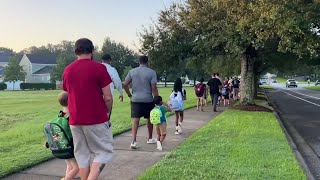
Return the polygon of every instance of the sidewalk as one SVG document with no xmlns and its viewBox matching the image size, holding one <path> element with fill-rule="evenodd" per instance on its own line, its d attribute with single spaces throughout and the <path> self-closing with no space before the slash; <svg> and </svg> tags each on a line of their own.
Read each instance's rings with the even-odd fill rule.
<svg viewBox="0 0 320 180">
<path fill-rule="evenodd" d="M 156 151 L 156 144 L 146 144 L 146 140 L 147 130 L 146 126 L 139 127 L 137 143 L 138 142 L 139 149 L 135 150 L 131 150 L 129 147 L 131 142 L 131 131 L 119 135 L 114 138 L 114 157 L 111 163 L 106 165 L 98 180 L 113 180 L 117 179 L 126 180 L 136 179 L 141 174 L 148 168 L 156 163 L 173 149 L 185 140 L 192 134 L 220 113 L 224 108 L 220 107 L 218 113 L 213 113 L 211 106 L 205 108 L 205 112 L 199 112 L 195 109 L 186 110 L 183 125 L 183 133 L 180 135 L 174 135 L 175 127 L 175 116 L 168 117 L 168 123 L 167 136 L 164 144 L 164 148 L 162 152 Z M 63 160 L 55 159 L 34 167 L 12 175 L 3 180 L 60 180 L 65 174 L 66 163 Z M 156 137 L 155 129 L 154 131 L 154 137 Z"/>
</svg>

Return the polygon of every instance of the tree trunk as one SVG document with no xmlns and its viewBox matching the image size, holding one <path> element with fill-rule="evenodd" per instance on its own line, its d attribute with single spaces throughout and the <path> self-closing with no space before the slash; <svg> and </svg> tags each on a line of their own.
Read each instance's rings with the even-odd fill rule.
<svg viewBox="0 0 320 180">
<path fill-rule="evenodd" d="M 15 88 L 14 89 L 15 81 L 13 81 L 13 92 Z"/>
<path fill-rule="evenodd" d="M 240 93 L 240 104 L 243 105 L 250 105 L 254 104 L 254 87 L 253 89 L 254 83 L 254 59 L 251 55 L 247 54 L 242 58 L 241 63 L 241 74 Z"/>
<path fill-rule="evenodd" d="M 165 75 L 165 87 L 167 87 L 167 75 Z"/>
<path fill-rule="evenodd" d="M 259 90 L 258 81 L 258 75 L 256 74 L 252 74 L 254 75 L 253 82 L 253 86 L 254 98 L 257 98 L 258 96 L 258 88 Z"/>
</svg>

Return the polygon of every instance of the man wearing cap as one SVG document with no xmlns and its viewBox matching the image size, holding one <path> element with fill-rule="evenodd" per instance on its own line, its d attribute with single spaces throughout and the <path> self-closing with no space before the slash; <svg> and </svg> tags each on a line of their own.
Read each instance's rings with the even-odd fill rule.
<svg viewBox="0 0 320 180">
<path fill-rule="evenodd" d="M 118 73 L 116 69 L 113 67 L 111 65 L 112 58 L 111 57 L 109 54 L 105 54 L 102 58 L 102 64 L 104 64 L 105 65 L 110 76 L 112 80 L 112 84 L 111 82 L 110 87 L 112 94 L 113 97 L 114 95 L 114 89 L 116 88 L 118 91 L 119 95 L 119 99 L 122 103 L 123 101 L 123 94 L 122 83 Z"/>
</svg>

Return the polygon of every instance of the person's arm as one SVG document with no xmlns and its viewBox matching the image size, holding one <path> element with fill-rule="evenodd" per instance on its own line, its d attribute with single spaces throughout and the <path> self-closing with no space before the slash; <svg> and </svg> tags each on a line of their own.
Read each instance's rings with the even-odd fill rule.
<svg viewBox="0 0 320 180">
<path fill-rule="evenodd" d="M 164 110 L 171 112 L 172 110 L 169 105 L 165 102 L 164 101 L 162 105 L 167 109 Z"/>
<path fill-rule="evenodd" d="M 113 82 L 115 86 L 119 93 L 119 99 L 122 103 L 123 99 L 123 94 L 122 83 L 118 73 L 116 69 L 114 69 L 114 73 Z"/>
<path fill-rule="evenodd" d="M 108 85 L 103 88 L 102 89 L 104 101 L 107 109 L 107 112 L 110 114 L 112 112 L 113 102 L 112 94 L 111 92 L 110 85 Z"/>
<path fill-rule="evenodd" d="M 153 96 L 159 96 L 158 88 L 157 87 L 157 77 L 155 72 L 154 71 L 151 81 L 151 88 Z"/>
<path fill-rule="evenodd" d="M 132 78 L 131 75 L 131 71 L 129 71 L 128 75 L 127 75 L 123 84 L 124 89 L 129 98 L 133 97 L 132 96 L 131 92 L 130 91 L 129 86 L 131 82 Z"/>
</svg>

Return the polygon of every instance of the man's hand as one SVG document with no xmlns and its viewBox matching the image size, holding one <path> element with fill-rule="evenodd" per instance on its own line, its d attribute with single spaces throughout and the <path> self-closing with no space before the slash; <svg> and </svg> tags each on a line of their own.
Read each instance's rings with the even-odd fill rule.
<svg viewBox="0 0 320 180">
<path fill-rule="evenodd" d="M 123 96 L 119 96 L 120 103 L 121 102 L 123 102 Z"/>
</svg>

